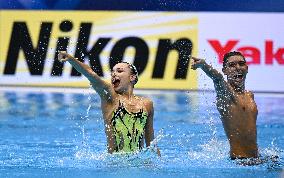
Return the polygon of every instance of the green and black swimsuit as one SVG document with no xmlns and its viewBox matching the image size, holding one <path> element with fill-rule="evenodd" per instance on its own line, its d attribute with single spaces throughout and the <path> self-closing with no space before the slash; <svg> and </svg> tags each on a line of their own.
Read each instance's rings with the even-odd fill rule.
<svg viewBox="0 0 284 178">
<path fill-rule="evenodd" d="M 130 112 L 126 110 L 126 109 L 120 101 L 118 107 L 114 112 L 112 116 L 112 120 L 111 120 L 113 128 L 113 132 L 115 139 L 116 146 L 115 148 L 115 152 L 131 152 L 136 151 L 142 148 L 143 146 L 143 138 L 146 124 L 148 116 L 147 112 L 143 112 L 143 109 L 136 113 Z"/>
</svg>

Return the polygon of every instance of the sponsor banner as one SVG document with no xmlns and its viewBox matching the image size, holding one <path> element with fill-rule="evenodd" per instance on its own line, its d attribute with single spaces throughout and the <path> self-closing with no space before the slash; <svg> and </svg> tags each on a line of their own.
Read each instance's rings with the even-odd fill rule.
<svg viewBox="0 0 284 178">
<path fill-rule="evenodd" d="M 52 86 L 89 87 L 88 81 L 72 68 L 68 63 L 62 64 L 56 60 L 57 50 L 65 50 L 86 62 L 95 71 L 106 80 L 110 80 L 110 69 L 117 61 L 126 61 L 133 62 L 138 68 L 140 78 L 136 88 L 159 89 L 180 89 L 184 90 L 197 89 L 214 89 L 212 81 L 200 70 L 194 71 L 190 69 L 189 59 L 190 55 L 204 58 L 221 72 L 222 68 L 222 58 L 225 53 L 231 51 L 242 51 L 249 65 L 249 72 L 247 76 L 246 88 L 253 91 L 284 92 L 284 85 L 282 81 L 284 77 L 284 38 L 282 34 L 284 27 L 281 22 L 284 18 L 284 13 L 221 13 L 161 12 L 138 12 L 116 11 L 0 11 L 0 85 Z"/>
<path fill-rule="evenodd" d="M 92 67 L 95 72 L 106 80 L 110 80 L 110 70 L 118 61 L 126 61 L 134 63 L 138 70 L 139 74 L 139 81 L 136 88 L 159 89 L 197 89 L 197 77 L 196 72 L 190 69 L 189 59 L 190 55 L 197 55 L 198 45 L 198 19 L 196 15 L 191 13 L 161 12 L 91 11 L 0 11 L 0 33 L 1 37 L 0 56 L 0 85 L 51 86 L 80 87 L 89 87 L 89 82 L 67 63 L 60 63 L 57 59 L 58 50 L 66 50 L 73 55 Z"/>
</svg>

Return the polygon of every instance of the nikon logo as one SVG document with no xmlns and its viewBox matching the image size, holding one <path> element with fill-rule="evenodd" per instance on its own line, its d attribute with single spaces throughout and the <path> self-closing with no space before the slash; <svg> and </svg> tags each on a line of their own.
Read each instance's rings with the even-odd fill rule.
<svg viewBox="0 0 284 178">
<path fill-rule="evenodd" d="M 54 28 L 58 28 L 60 32 L 69 32 L 73 29 L 73 25 L 72 21 L 64 20 L 56 27 L 53 22 L 45 21 L 41 23 L 37 41 L 32 41 L 32 40 L 28 24 L 24 21 L 17 21 L 13 22 L 12 28 L 10 36 L 10 40 L 4 67 L 3 75 L 13 75 L 17 73 L 16 68 L 19 57 L 19 52 L 22 50 L 27 64 L 29 73 L 34 76 L 39 76 L 43 74 L 45 62 L 47 57 L 47 53 L 50 43 L 51 35 Z M 157 39 L 158 41 L 154 56 L 155 56 L 154 63 L 151 73 L 152 79 L 163 79 L 167 61 L 172 59 L 168 58 L 170 51 L 174 51 L 178 53 L 178 57 L 174 78 L 177 79 L 186 79 L 189 65 L 189 57 L 191 54 L 193 45 L 191 39 L 185 38 L 174 39 L 168 38 Z M 93 23 L 80 23 L 80 27 L 76 44 L 74 56 L 83 61 L 88 59 L 92 69 L 100 76 L 104 77 L 100 56 L 104 52 L 105 48 L 113 39 L 112 37 L 101 37 L 93 44 L 89 44 L 91 32 L 91 29 L 95 27 Z M 139 75 L 144 72 L 149 60 L 150 51 L 147 42 L 141 36 L 125 36 L 117 41 L 113 46 L 109 52 L 109 67 L 112 68 L 117 63 L 123 61 L 126 50 L 131 47 L 135 49 L 135 53 L 133 61 L 134 64 L 137 68 Z M 54 56 L 54 60 L 52 65 L 51 76 L 61 76 L 65 65 L 57 60 L 58 51 L 63 51 L 67 50 L 70 40 L 70 36 L 61 36 L 56 39 L 56 48 Z M 82 75 L 72 68 L 70 75 L 73 76 L 78 76 Z"/>
</svg>

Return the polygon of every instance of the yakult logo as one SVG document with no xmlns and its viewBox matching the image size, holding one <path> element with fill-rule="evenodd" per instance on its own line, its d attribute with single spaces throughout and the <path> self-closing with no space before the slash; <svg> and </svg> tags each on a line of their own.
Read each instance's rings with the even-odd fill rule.
<svg viewBox="0 0 284 178">
<path fill-rule="evenodd" d="M 222 43 L 218 40 L 211 40 L 211 39 L 207 41 L 214 50 L 218 56 L 218 59 L 219 63 L 222 63 L 224 54 L 231 51 L 238 51 L 242 52 L 246 59 L 248 64 L 261 64 L 261 58 L 264 58 L 264 64 L 269 65 L 277 64 L 280 65 L 284 65 L 284 48 L 279 48 L 275 47 L 274 42 L 271 40 L 265 40 L 264 43 L 264 49 L 260 49 L 254 46 L 249 45 L 245 46 L 239 46 L 239 40 L 229 40 L 224 44 L 220 44 Z"/>
</svg>

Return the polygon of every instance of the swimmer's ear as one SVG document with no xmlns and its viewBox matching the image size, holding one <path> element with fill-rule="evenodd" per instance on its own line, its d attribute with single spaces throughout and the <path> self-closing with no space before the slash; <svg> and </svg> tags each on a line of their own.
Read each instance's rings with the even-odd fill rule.
<svg viewBox="0 0 284 178">
<path fill-rule="evenodd" d="M 130 78 L 131 83 L 135 84 L 136 79 L 136 75 L 132 74 L 131 73 Z"/>
</svg>

